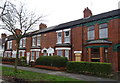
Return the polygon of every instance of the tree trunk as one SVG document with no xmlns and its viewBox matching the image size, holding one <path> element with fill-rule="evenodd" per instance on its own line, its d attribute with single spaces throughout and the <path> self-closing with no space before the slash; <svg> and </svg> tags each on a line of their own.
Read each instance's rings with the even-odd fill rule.
<svg viewBox="0 0 120 83">
<path fill-rule="evenodd" d="M 19 42 L 17 42 L 17 50 L 15 62 L 15 73 L 17 73 L 18 60 L 19 52 Z"/>
</svg>

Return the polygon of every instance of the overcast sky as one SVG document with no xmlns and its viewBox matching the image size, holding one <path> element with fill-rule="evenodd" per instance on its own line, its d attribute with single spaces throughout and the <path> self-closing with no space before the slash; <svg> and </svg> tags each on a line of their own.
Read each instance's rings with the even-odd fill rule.
<svg viewBox="0 0 120 83">
<path fill-rule="evenodd" d="M 44 18 L 43 24 L 44 23 L 46 23 L 48 27 L 56 25 L 67 22 L 75 20 L 82 18 L 83 18 L 83 12 L 84 8 L 89 7 L 89 10 L 90 8 L 93 14 L 94 15 L 106 12 L 113 10 L 118 9 L 118 3 L 120 0 L 12 0 L 13 1 L 17 4 L 19 4 L 19 1 L 20 1 L 26 5 L 26 9 L 27 8 L 32 11 L 36 12 L 36 13 L 41 15 L 42 14 L 47 17 Z M 0 34 L 4 31 L 0 30 Z"/>
</svg>

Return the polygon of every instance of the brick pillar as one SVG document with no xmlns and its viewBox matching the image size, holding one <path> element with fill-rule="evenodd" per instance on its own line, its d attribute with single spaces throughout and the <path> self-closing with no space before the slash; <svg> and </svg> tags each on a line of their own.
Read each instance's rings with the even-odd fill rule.
<svg viewBox="0 0 120 83">
<path fill-rule="evenodd" d="M 102 47 L 100 47 L 100 62 L 104 62 L 103 56 L 104 54 L 104 48 Z"/>
<path fill-rule="evenodd" d="M 91 48 L 88 48 L 88 61 L 91 62 Z"/>
</svg>

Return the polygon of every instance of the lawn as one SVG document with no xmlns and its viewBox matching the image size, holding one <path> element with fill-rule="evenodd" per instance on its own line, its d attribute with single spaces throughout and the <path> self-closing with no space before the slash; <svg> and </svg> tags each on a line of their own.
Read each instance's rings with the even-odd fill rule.
<svg viewBox="0 0 120 83">
<path fill-rule="evenodd" d="M 18 73 L 15 74 L 14 71 L 14 69 L 12 68 L 0 66 L 0 72 L 2 68 L 2 75 L 4 76 L 15 77 L 21 79 L 22 79 L 33 82 L 47 81 L 52 82 L 56 82 L 60 81 L 65 82 L 73 82 L 86 83 L 90 83 L 92 82 L 88 82 L 75 79 L 61 76 L 51 75 L 47 74 L 39 73 L 28 71 L 22 70 L 18 70 Z"/>
</svg>

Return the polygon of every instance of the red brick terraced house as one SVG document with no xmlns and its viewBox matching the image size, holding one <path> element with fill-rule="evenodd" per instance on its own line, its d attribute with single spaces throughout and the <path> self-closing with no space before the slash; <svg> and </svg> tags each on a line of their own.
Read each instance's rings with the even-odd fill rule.
<svg viewBox="0 0 120 83">
<path fill-rule="evenodd" d="M 120 71 L 120 9 L 115 10 L 111 11 L 96 15 L 92 15 L 92 13 L 90 9 L 89 8 L 85 8 L 84 12 L 83 10 L 84 16 L 84 18 L 76 20 L 50 27 L 46 28 L 48 27 L 44 24 L 42 22 L 39 27 L 39 28 L 40 29 L 33 32 L 27 33 L 25 37 L 21 40 L 20 44 L 19 57 L 22 56 L 26 56 L 28 61 L 34 61 L 40 56 L 55 56 L 55 55 L 59 56 L 63 56 L 67 57 L 70 61 L 80 61 L 97 62 L 101 62 L 112 63 L 114 71 Z M 12 36 L 7 36 L 6 39 L 7 37 L 5 44 L 4 57 L 15 57 L 16 49 L 16 43 Z"/>
</svg>

